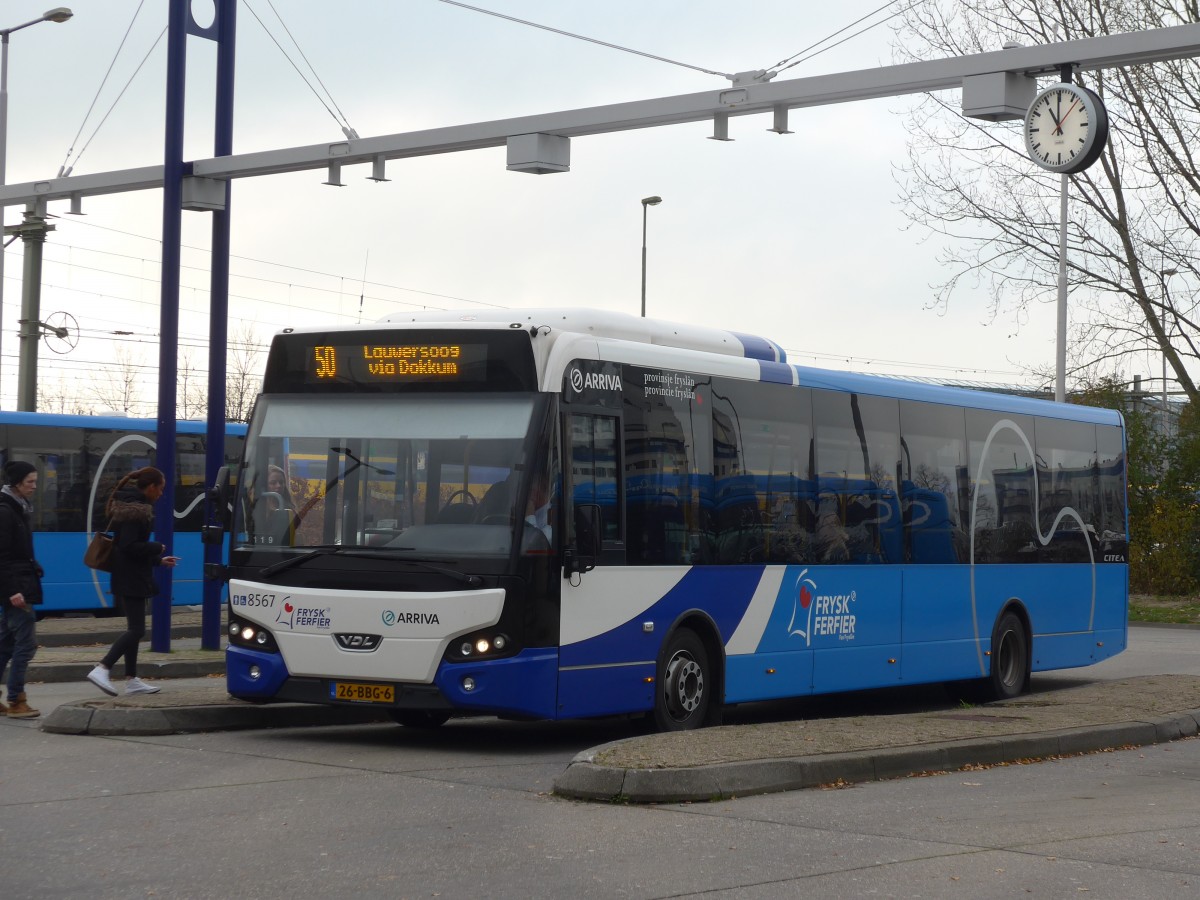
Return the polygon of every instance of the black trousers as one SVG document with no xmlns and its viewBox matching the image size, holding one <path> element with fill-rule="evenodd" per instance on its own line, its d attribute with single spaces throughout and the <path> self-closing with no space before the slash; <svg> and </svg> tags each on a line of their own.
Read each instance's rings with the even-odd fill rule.
<svg viewBox="0 0 1200 900">
<path fill-rule="evenodd" d="M 114 643 L 102 661 L 103 665 L 110 670 L 120 658 L 125 657 L 125 677 L 137 677 L 137 661 L 139 644 L 146 632 L 146 612 L 147 598 L 125 597 L 118 598 L 123 605 L 127 623 L 127 630 Z"/>
</svg>

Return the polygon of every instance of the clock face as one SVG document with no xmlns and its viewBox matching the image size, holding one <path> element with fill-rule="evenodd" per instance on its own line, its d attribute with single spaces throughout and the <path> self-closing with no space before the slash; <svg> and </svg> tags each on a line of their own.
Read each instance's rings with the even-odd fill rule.
<svg viewBox="0 0 1200 900">
<path fill-rule="evenodd" d="M 1100 99 L 1093 91 L 1063 82 L 1039 92 L 1025 118 L 1025 136 L 1027 151 L 1035 163 L 1048 170 L 1068 174 L 1082 171 L 1096 161 L 1103 150 L 1108 134 L 1108 115 Z"/>
</svg>

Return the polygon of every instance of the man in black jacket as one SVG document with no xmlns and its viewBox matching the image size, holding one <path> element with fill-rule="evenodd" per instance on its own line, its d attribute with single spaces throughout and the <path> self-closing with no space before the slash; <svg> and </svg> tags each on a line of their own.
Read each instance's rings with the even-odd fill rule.
<svg viewBox="0 0 1200 900">
<path fill-rule="evenodd" d="M 11 461 L 4 466 L 4 485 L 0 489 L 0 655 L 0 681 L 10 660 L 12 664 L 8 680 L 8 707 L 0 702 L 0 714 L 13 718 L 37 718 L 41 713 L 28 705 L 25 690 L 25 678 L 28 665 L 36 652 L 36 617 L 32 607 L 42 602 L 41 567 L 34 558 L 32 531 L 32 498 L 37 489 L 38 473 L 32 464 L 22 461 Z"/>
</svg>

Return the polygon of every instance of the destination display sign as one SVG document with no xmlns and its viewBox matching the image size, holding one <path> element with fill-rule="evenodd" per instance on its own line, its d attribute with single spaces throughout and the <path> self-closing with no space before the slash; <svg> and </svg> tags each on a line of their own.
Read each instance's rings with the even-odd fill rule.
<svg viewBox="0 0 1200 900">
<path fill-rule="evenodd" d="M 478 391 L 492 392 L 536 390 L 537 381 L 530 336 L 524 329 L 495 330 L 434 328 L 390 329 L 360 329 L 303 333 L 283 332 L 273 341 L 264 379 L 264 393 L 346 392 L 387 393 Z"/>
<path fill-rule="evenodd" d="M 370 343 L 357 342 L 353 344 L 313 344 L 308 370 L 308 381 L 319 383 L 323 381 L 348 380 L 355 383 L 460 380 L 469 373 L 479 374 L 487 364 L 487 345 L 480 343 Z"/>
</svg>

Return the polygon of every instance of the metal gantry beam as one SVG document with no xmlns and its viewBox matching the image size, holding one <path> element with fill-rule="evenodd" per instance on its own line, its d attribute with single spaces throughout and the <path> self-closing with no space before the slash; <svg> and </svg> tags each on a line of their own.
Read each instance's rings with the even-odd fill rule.
<svg viewBox="0 0 1200 900">
<path fill-rule="evenodd" d="M 967 80 L 984 76 L 1018 76 L 1024 78 L 1056 74 L 1064 63 L 1083 71 L 1200 56 L 1200 23 L 1160 29 L 995 51 L 960 57 L 903 64 L 775 82 L 748 84 L 716 90 L 456 126 L 191 161 L 187 175 L 224 180 L 308 170 L 327 170 L 362 164 L 372 165 L 371 180 L 383 180 L 383 161 L 505 146 L 510 139 L 528 135 L 550 135 L 567 138 L 702 121 L 725 122 L 728 118 L 763 113 L 775 113 L 775 131 L 786 132 L 786 110 L 958 88 Z M 0 201 L 5 205 L 34 204 L 93 196 L 163 187 L 162 166 L 140 168 L 0 186 Z M 561 171 L 566 167 L 558 166 L 528 171 Z"/>
</svg>

